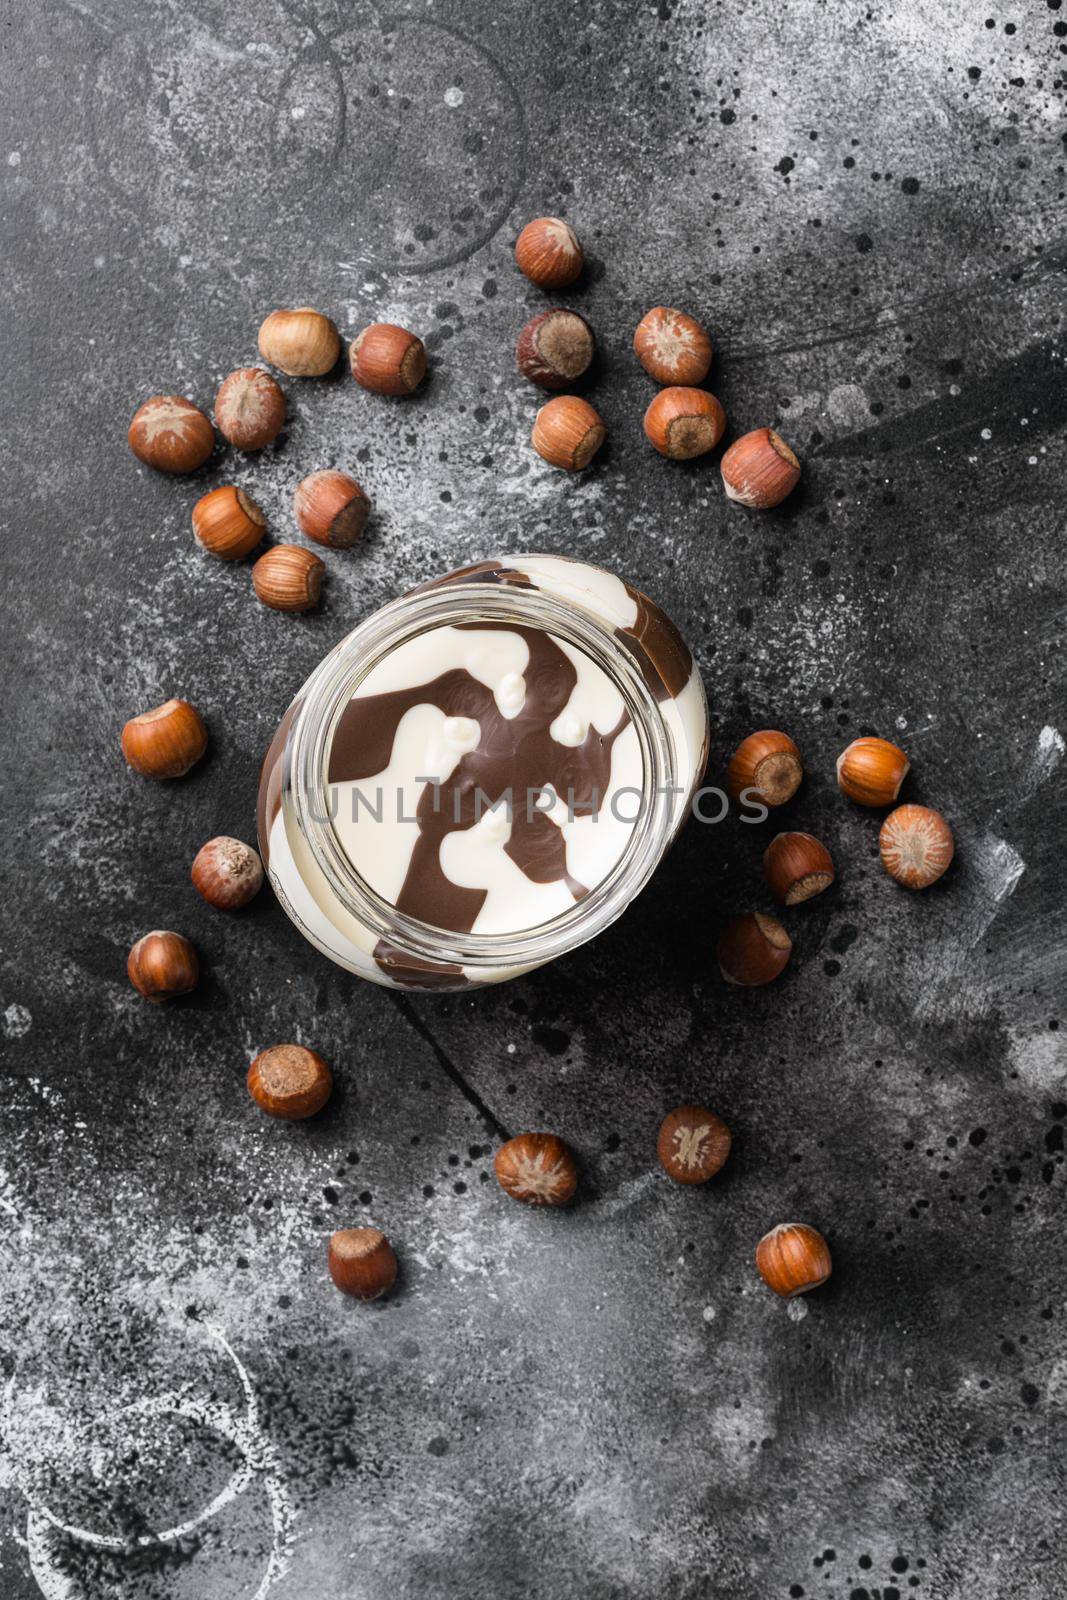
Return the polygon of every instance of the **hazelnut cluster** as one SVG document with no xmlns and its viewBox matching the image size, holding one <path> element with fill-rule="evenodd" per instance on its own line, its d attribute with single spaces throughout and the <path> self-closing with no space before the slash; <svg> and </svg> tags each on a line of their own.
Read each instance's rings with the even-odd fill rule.
<svg viewBox="0 0 1067 1600">
<path fill-rule="evenodd" d="M 572 1200 L 578 1188 L 578 1169 L 572 1152 L 563 1140 L 553 1133 L 523 1133 L 506 1141 L 495 1153 L 494 1169 L 500 1187 L 514 1200 L 536 1207 L 562 1207 Z M 701 1104 L 684 1104 L 667 1113 L 660 1126 L 656 1143 L 656 1156 L 667 1175 L 680 1186 L 703 1185 L 720 1172 L 730 1155 L 733 1137 L 723 1118 Z M 831 1274 L 830 1251 L 821 1233 L 804 1223 L 779 1224 L 760 1240 L 755 1253 L 756 1267 L 766 1283 L 779 1295 L 787 1298 L 820 1286 Z"/>
<path fill-rule="evenodd" d="M 183 777 L 204 757 L 208 741 L 207 729 L 197 708 L 184 699 L 172 699 L 127 721 L 122 731 L 121 748 L 129 767 L 143 776 L 163 781 Z M 189 993 L 198 985 L 200 966 L 196 949 L 185 936 L 170 930 L 156 930 L 140 937 L 129 950 L 126 970 L 132 986 L 145 998 L 157 1004 Z M 219 836 L 202 846 L 191 867 L 191 881 L 203 900 L 220 909 L 234 910 L 247 905 L 263 885 L 263 868 L 256 850 L 233 837 Z"/>
<path fill-rule="evenodd" d="M 172 475 L 196 472 L 215 452 L 215 429 L 236 451 L 262 451 L 276 441 L 286 421 L 286 392 L 265 367 L 241 367 L 227 375 L 214 397 L 214 421 L 183 395 L 156 395 L 140 406 L 129 427 L 129 446 L 143 463 Z M 638 322 L 633 353 L 659 389 L 644 413 L 643 429 L 652 447 L 669 460 L 693 460 L 718 448 L 728 424 L 721 402 L 705 386 L 714 358 L 712 339 L 701 323 L 684 311 L 656 305 Z M 586 468 L 604 442 L 607 430 L 595 406 L 571 390 L 590 373 L 597 351 L 590 322 L 573 308 L 552 305 L 531 318 L 519 333 L 515 357 L 522 376 L 553 396 L 539 408 L 532 429 L 532 446 L 545 461 L 568 472 Z M 247 1069 L 247 1092 L 264 1113 L 284 1121 L 305 1120 L 323 1111 L 334 1088 L 330 1067 L 318 1051 L 286 1042 L 260 1051 Z M 159 780 L 183 777 L 204 757 L 209 736 L 198 710 L 185 699 L 173 699 L 128 721 L 121 747 L 131 769 Z M 504 1193 L 530 1206 L 562 1207 L 574 1198 L 579 1180 L 574 1154 L 558 1135 L 540 1131 L 508 1139 L 495 1154 L 494 1171 Z M 303 476 L 292 498 L 295 525 L 309 542 L 328 551 L 349 549 L 361 539 L 372 505 L 360 484 L 343 470 L 327 468 Z M 772 428 L 760 427 L 733 441 L 719 464 L 727 498 L 762 510 L 778 505 L 794 490 L 802 471 L 796 455 Z M 271 312 L 259 328 L 258 351 L 266 365 L 291 378 L 320 378 L 336 368 L 343 347 L 337 325 L 320 311 L 305 306 Z M 953 836 L 943 816 L 927 807 L 903 804 L 886 816 L 879 839 L 882 864 L 898 882 L 919 889 L 938 880 L 953 859 Z M 685 1104 L 663 1118 L 656 1145 L 659 1162 L 675 1184 L 694 1187 L 713 1179 L 729 1158 L 732 1134 L 721 1117 L 700 1104 Z M 354 383 L 379 396 L 409 397 L 427 376 L 426 349 L 419 337 L 395 323 L 378 322 L 352 339 L 347 358 Z M 742 742 L 728 765 L 729 793 L 776 809 L 792 800 L 803 778 L 803 761 L 794 740 L 779 730 L 759 730 Z M 205 552 L 231 563 L 251 556 L 262 545 L 268 519 L 245 489 L 226 483 L 202 495 L 192 510 L 193 536 Z M 733 920 L 717 945 L 720 970 L 729 983 L 751 988 L 774 980 L 789 963 L 793 941 L 778 918 L 752 910 Z M 782 1297 L 806 1292 L 830 1277 L 830 1252 L 822 1235 L 806 1223 L 781 1223 L 759 1240 L 755 1264 L 766 1283 Z M 767 845 L 762 866 L 777 904 L 789 909 L 822 894 L 835 880 L 835 864 L 824 844 L 807 832 L 781 832 Z M 375 1228 L 345 1228 L 331 1235 L 327 1256 L 328 1274 L 339 1289 L 359 1300 L 375 1300 L 394 1285 L 399 1265 L 390 1241 Z M 284 541 L 262 552 L 251 570 L 254 593 L 271 610 L 299 612 L 318 604 L 327 567 L 321 556 L 304 545 Z M 265 875 L 257 852 L 238 839 L 219 835 L 200 848 L 190 878 L 201 899 L 220 910 L 237 911 L 257 895 Z M 188 938 L 158 929 L 139 938 L 128 954 L 128 976 L 139 993 L 154 1004 L 190 993 L 199 981 L 199 958 Z M 530 281 L 551 292 L 571 289 L 582 275 L 585 255 L 573 228 L 560 218 L 537 218 L 522 230 L 515 248 L 516 264 Z M 838 786 L 860 805 L 893 806 L 910 766 L 904 753 L 884 739 L 861 738 L 838 758 Z"/>
<path fill-rule="evenodd" d="M 333 1077 L 329 1065 L 317 1051 L 295 1043 L 285 1043 L 262 1050 L 248 1067 L 246 1083 L 251 1099 L 267 1114 L 283 1121 L 304 1121 L 322 1112 L 333 1092 Z M 336 1229 L 327 1244 L 327 1270 L 335 1286 L 348 1296 L 363 1301 L 377 1300 L 394 1286 L 398 1272 L 398 1261 L 391 1243 L 381 1231 L 372 1227 Z"/>
<path fill-rule="evenodd" d="M 195 473 L 215 452 L 215 431 L 207 414 L 182 395 L 156 395 L 139 406 L 128 429 L 128 443 L 139 460 L 157 470 L 174 474 Z M 183 777 L 202 759 L 207 747 L 207 730 L 198 709 L 185 699 L 173 698 L 128 720 L 122 731 L 121 746 L 128 765 L 142 775 L 162 780 Z M 215 424 L 224 440 L 241 452 L 261 451 L 276 441 L 286 421 L 286 395 L 275 377 L 261 367 L 241 367 L 228 374 L 213 401 Z M 371 502 L 355 479 L 340 470 L 320 470 L 301 479 L 292 502 L 296 524 L 309 540 L 328 549 L 347 549 L 357 542 L 366 524 Z M 342 343 L 335 323 L 321 312 L 305 306 L 271 312 L 258 331 L 261 358 L 282 373 L 297 378 L 323 377 L 337 365 Z M 192 509 L 192 533 L 203 551 L 231 563 L 252 555 L 262 543 L 268 522 L 258 503 L 237 484 L 224 484 L 203 494 Z M 385 395 L 410 394 L 426 374 L 426 355 L 421 339 L 394 324 L 374 323 L 354 338 L 350 351 L 351 376 L 364 388 Z M 252 567 L 253 590 L 264 605 L 279 612 L 303 612 L 318 604 L 327 567 L 318 554 L 296 543 L 279 543 L 262 553 Z M 191 879 L 201 897 L 218 909 L 235 910 L 247 904 L 262 887 L 263 869 L 257 852 L 241 841 L 224 835 L 205 843 L 192 865 Z M 139 939 L 128 954 L 128 974 L 135 988 L 155 1003 L 191 992 L 199 979 L 199 962 L 193 945 L 180 934 L 158 930 Z"/>
<path fill-rule="evenodd" d="M 215 452 L 215 431 L 206 413 L 182 395 L 156 395 L 139 406 L 128 429 L 129 448 L 146 466 L 176 475 L 196 472 Z M 144 776 L 162 780 L 183 777 L 202 759 L 208 744 L 207 730 L 198 709 L 185 699 L 173 698 L 128 720 L 121 733 L 121 747 L 128 766 Z M 220 384 L 214 400 L 215 425 L 224 439 L 241 452 L 261 451 L 276 441 L 286 421 L 286 395 L 276 379 L 262 367 L 239 367 Z M 358 540 L 367 522 L 371 502 L 355 479 L 340 470 L 321 470 L 304 477 L 295 490 L 293 509 L 297 526 L 314 543 L 332 549 L 348 549 Z M 259 328 L 258 345 L 262 359 L 289 377 L 321 377 L 337 366 L 342 340 L 332 319 L 307 306 L 271 312 Z M 229 563 L 249 557 L 262 543 L 268 521 L 258 504 L 239 486 L 226 483 L 202 495 L 192 509 L 193 535 L 204 552 Z M 351 376 L 364 388 L 385 395 L 410 394 L 427 372 L 425 350 L 418 337 L 392 324 L 376 323 L 363 330 L 350 345 Z M 280 543 L 263 552 L 252 568 L 252 589 L 265 606 L 284 613 L 308 610 L 318 603 L 327 567 L 317 554 L 296 543 Z M 235 910 L 249 903 L 263 884 L 263 869 L 257 852 L 239 840 L 220 835 L 203 846 L 192 865 L 191 879 L 200 896 L 218 909 Z M 198 983 L 199 963 L 194 946 L 180 934 L 160 930 L 139 938 L 128 955 L 128 976 L 144 997 L 157 1002 L 189 993 Z"/>
<path fill-rule="evenodd" d="M 139 408 L 129 428 L 129 444 L 139 459 L 156 469 L 177 474 L 197 471 L 215 451 L 215 434 L 208 416 L 183 396 L 155 396 Z M 186 775 L 207 749 L 207 730 L 198 710 L 186 700 L 172 699 L 127 721 L 120 744 L 129 766 L 144 776 L 165 780 Z M 270 1116 L 291 1121 L 312 1117 L 326 1106 L 334 1083 L 325 1058 L 305 1045 L 286 1043 L 260 1051 L 247 1070 L 247 1088 L 253 1100 Z M 214 400 L 215 425 L 229 444 L 241 451 L 260 451 L 275 441 L 286 420 L 286 397 L 277 380 L 261 367 L 238 368 L 223 381 Z M 293 514 L 300 531 L 316 545 L 345 550 L 358 542 L 370 513 L 370 500 L 354 478 L 340 470 L 320 470 L 303 477 L 294 494 Z M 289 377 L 322 377 L 337 365 L 342 343 L 335 324 L 320 312 L 302 307 L 270 313 L 259 330 L 259 352 L 265 361 Z M 394 324 L 376 323 L 361 331 L 350 346 L 350 373 L 359 386 L 381 395 L 408 395 L 416 389 L 426 374 L 426 349 L 416 336 Z M 267 519 L 252 497 L 232 483 L 205 493 L 192 508 L 193 535 L 202 549 L 219 559 L 233 562 L 249 556 L 262 544 Z M 201 847 L 191 867 L 192 886 L 209 905 L 231 912 L 247 905 L 261 888 L 265 874 L 258 853 L 239 839 L 220 835 Z M 126 964 L 131 983 L 143 997 L 156 1004 L 191 992 L 199 982 L 199 958 L 191 941 L 174 931 L 156 930 L 135 941 Z M 326 567 L 317 553 L 295 543 L 280 543 L 264 551 L 252 568 L 253 591 L 266 606 L 279 611 L 304 611 L 318 603 Z M 387 1239 L 376 1228 L 340 1229 L 328 1242 L 328 1271 L 339 1288 L 362 1301 L 376 1298 L 390 1289 L 397 1275 L 397 1259 Z"/>
<path fill-rule="evenodd" d="M 954 837 L 943 815 L 931 808 L 913 804 L 896 807 L 884 820 L 878 841 L 884 870 L 899 883 L 914 889 L 926 888 L 941 878 L 954 856 Z M 772 810 L 790 801 L 800 786 L 804 768 L 797 745 L 785 732 L 763 729 L 748 736 L 736 750 L 727 768 L 727 787 L 735 801 L 757 802 Z M 777 919 L 753 910 L 731 921 L 718 941 L 717 958 L 724 979 L 735 986 L 756 987 L 773 981 L 786 967 L 793 947 L 788 932 Z M 823 893 L 835 880 L 835 866 L 829 851 L 821 841 L 807 832 L 781 832 L 772 839 L 763 856 L 764 877 L 774 897 L 783 907 L 792 907 Z M 875 737 L 862 737 L 850 744 L 837 760 L 837 782 L 842 793 L 864 807 L 879 808 L 893 805 L 911 766 L 906 754 L 891 742 Z"/>
<path fill-rule="evenodd" d="M 718 447 L 727 426 L 719 399 L 701 387 L 712 365 L 713 345 L 705 327 L 685 312 L 657 305 L 641 319 L 632 341 L 636 356 L 661 389 L 647 407 L 643 427 L 652 446 L 671 460 L 690 460 Z M 200 469 L 215 450 L 215 432 L 207 414 L 182 395 L 155 395 L 139 407 L 129 427 L 129 445 L 140 460 L 160 471 L 186 474 Z M 568 390 L 588 373 L 597 350 L 593 329 L 576 309 L 556 306 L 535 315 L 520 332 L 516 352 L 519 369 L 534 384 L 550 391 Z M 276 441 L 286 421 L 286 395 L 275 377 L 263 367 L 240 367 L 227 375 L 215 395 L 214 418 L 219 434 L 238 451 L 261 451 Z M 310 306 L 271 311 L 258 330 L 258 353 L 269 366 L 295 379 L 321 377 L 334 370 L 342 352 L 342 338 L 333 319 Z M 355 479 L 340 470 L 319 470 L 301 480 L 294 497 L 294 520 L 308 539 L 328 548 L 345 549 L 360 539 L 371 502 Z M 772 429 L 762 427 L 736 440 L 722 458 L 721 469 L 727 497 L 750 507 L 775 506 L 790 493 L 801 475 L 797 457 Z M 351 376 L 363 388 L 383 396 L 410 396 L 428 372 L 425 346 L 416 334 L 394 323 L 376 322 L 358 332 L 348 350 Z M 265 536 L 268 521 L 254 499 L 236 484 L 225 484 L 203 495 L 192 510 L 193 535 L 205 552 L 233 562 L 253 555 Z M 531 437 L 534 448 L 550 465 L 579 472 L 591 462 L 607 436 L 603 420 L 591 402 L 574 393 L 558 393 L 537 412 Z M 252 569 L 253 591 L 265 606 L 283 612 L 303 612 L 318 605 L 327 568 L 320 556 L 283 542 L 261 554 Z M 532 282 L 547 290 L 570 289 L 582 274 L 585 256 L 573 228 L 561 219 L 542 216 L 524 226 L 515 246 L 516 264 Z"/>
<path fill-rule="evenodd" d="M 642 424 L 650 445 L 670 460 L 690 460 L 716 449 L 726 430 L 727 418 L 719 399 L 702 387 L 712 365 L 713 345 L 707 330 L 687 312 L 656 305 L 641 319 L 633 337 L 634 354 L 651 377 L 663 386 L 647 407 Z M 571 308 L 553 307 L 534 316 L 521 330 L 515 352 L 520 373 L 542 389 L 565 390 L 587 375 L 595 356 L 595 335 L 585 318 Z M 720 466 L 726 497 L 749 508 L 766 509 L 780 504 L 793 490 L 800 478 L 800 463 L 789 445 L 771 428 L 763 427 L 739 437 L 724 454 Z M 539 409 L 530 438 L 534 449 L 551 466 L 578 472 L 589 464 L 607 437 L 603 419 L 589 402 L 576 394 L 560 394 Z M 546 291 L 572 287 L 583 273 L 584 253 L 574 229 L 562 219 L 542 216 L 526 224 L 515 245 L 516 266 L 531 281 Z"/>
<path fill-rule="evenodd" d="M 520 331 L 515 351 L 519 372 L 536 386 L 549 391 L 566 389 L 584 377 L 593 363 L 596 349 L 594 332 L 585 318 L 571 308 L 553 307 L 534 316 Z M 582 471 L 591 461 L 606 439 L 606 429 L 596 408 L 576 394 L 560 394 L 545 403 L 537 413 L 531 435 L 532 448 L 549 464 L 566 471 Z M 575 232 L 562 218 L 542 217 L 529 222 L 520 233 L 514 250 L 517 267 L 531 282 L 548 291 L 572 287 L 584 271 L 584 253 Z"/>
<path fill-rule="evenodd" d="M 207 414 L 182 396 L 160 395 L 147 400 L 134 415 L 128 434 L 130 447 L 140 460 L 158 470 L 179 474 L 195 472 L 209 459 L 215 449 L 215 433 Z M 276 378 L 262 367 L 243 367 L 229 373 L 217 391 L 214 404 L 215 426 L 226 441 L 241 452 L 261 451 L 276 440 L 286 421 L 286 397 Z M 340 470 L 316 470 L 301 480 L 294 493 L 293 510 L 297 526 L 311 541 L 331 549 L 348 549 L 360 539 L 370 512 L 370 500 L 354 478 Z M 264 361 L 286 375 L 300 378 L 321 377 L 335 369 L 341 352 L 341 336 L 333 320 L 307 306 L 270 312 L 259 329 L 258 348 Z M 409 395 L 420 385 L 427 371 L 426 349 L 418 336 L 392 323 L 373 323 L 352 340 L 349 356 L 351 375 L 361 387 L 383 396 Z M 225 484 L 204 494 L 192 509 L 193 534 L 202 549 L 223 561 L 248 558 L 263 542 L 268 520 L 252 497 L 235 484 Z M 251 570 L 254 593 L 265 606 L 281 612 L 304 612 L 318 605 L 327 568 L 320 556 L 293 543 L 280 543 L 261 554 Z"/>
<path fill-rule="evenodd" d="M 260 1050 L 247 1068 L 246 1083 L 249 1096 L 264 1113 L 283 1121 L 304 1121 L 322 1112 L 333 1092 L 333 1074 L 323 1055 L 306 1046 L 289 1041 Z M 156 930 L 139 938 L 128 953 L 127 969 L 130 982 L 144 998 L 156 1004 L 190 993 L 197 985 L 200 967 L 196 949 L 187 938 L 171 930 Z M 359 1300 L 374 1300 L 391 1288 L 397 1276 L 397 1261 L 391 1245 L 382 1233 L 372 1228 L 340 1229 L 329 1239 L 327 1263 L 330 1276 L 339 1289 Z M 258 853 L 236 839 L 221 837 L 208 842 L 199 852 L 192 866 L 192 882 L 204 899 L 220 909 L 236 909 L 250 902 L 264 881 Z"/>
<path fill-rule="evenodd" d="M 884 820 L 879 835 L 879 851 L 883 867 L 898 883 L 916 890 L 927 888 L 943 876 L 953 860 L 955 849 L 953 834 L 947 820 L 936 809 L 915 804 L 897 806 Z M 837 782 L 842 792 L 861 805 L 881 809 L 894 804 L 911 765 L 903 751 L 891 743 L 873 736 L 853 740 L 837 761 Z"/>
</svg>

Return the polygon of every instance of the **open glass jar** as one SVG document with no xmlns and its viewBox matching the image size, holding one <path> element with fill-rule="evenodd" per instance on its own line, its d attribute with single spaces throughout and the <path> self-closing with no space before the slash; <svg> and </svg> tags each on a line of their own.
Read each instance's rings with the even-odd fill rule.
<svg viewBox="0 0 1067 1600">
<path fill-rule="evenodd" d="M 647 598 L 601 568 L 555 556 L 517 556 L 482 563 L 435 580 L 382 608 L 341 641 L 312 674 L 285 715 L 264 761 L 259 796 L 259 845 L 275 891 L 288 914 L 309 940 L 339 965 L 381 984 L 412 989 L 455 989 L 504 980 L 570 951 L 615 920 L 645 885 L 683 823 L 707 762 L 708 722 L 704 689 L 687 645 L 667 617 Z"/>
</svg>

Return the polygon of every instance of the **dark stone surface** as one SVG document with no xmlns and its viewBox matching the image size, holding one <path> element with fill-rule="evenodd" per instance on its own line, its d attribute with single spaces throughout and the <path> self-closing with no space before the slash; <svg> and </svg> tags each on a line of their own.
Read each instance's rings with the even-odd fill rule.
<svg viewBox="0 0 1067 1600">
<path fill-rule="evenodd" d="M 969 0 L 735 0 L 575 6 L 456 0 L 380 13 L 336 0 L 40 1 L 3 14 L 0 166 L 5 240 L 3 539 L 6 716 L 0 1281 L 7 1394 L 0 1443 L 3 1600 L 186 1597 L 679 1600 L 929 1596 L 1031 1600 L 1062 1592 L 1065 1415 L 1063 766 L 1063 82 L 1067 8 L 1052 0 L 982 10 Z M 691 826 L 641 902 L 595 945 L 522 981 L 471 997 L 399 999 L 330 968 L 268 898 L 232 920 L 197 902 L 187 865 L 211 834 L 252 835 L 257 765 L 281 710 L 325 649 L 378 604 L 427 575 L 510 548 L 575 552 L 609 564 L 664 603 L 694 643 L 713 707 L 713 778 L 751 727 L 783 725 L 804 749 L 810 776 L 784 820 L 825 836 L 840 866 L 834 891 L 789 915 L 796 959 L 770 992 L 728 991 L 711 957 L 730 910 L 764 902 L 758 860 L 771 828 Z M 410 404 L 376 401 L 348 381 L 287 382 L 291 425 L 263 459 L 222 454 L 191 482 L 153 476 L 126 451 L 128 416 L 148 393 L 176 389 L 206 404 L 276 304 L 328 309 L 348 336 L 372 317 L 397 318 L 428 336 L 432 379 Z M 713 461 L 676 468 L 646 448 L 639 421 L 652 389 L 628 350 L 636 318 L 652 302 L 682 305 L 707 320 L 732 433 L 775 419 L 806 464 L 801 490 L 763 518 L 726 504 Z M 513 337 L 543 298 L 515 274 L 510 247 L 522 221 L 548 211 L 573 220 L 591 263 L 571 302 L 593 321 L 604 352 L 592 386 L 611 438 L 593 470 L 573 482 L 541 466 L 526 444 L 536 398 L 512 370 Z M 327 464 L 353 468 L 376 504 L 361 548 L 330 555 L 326 603 L 307 619 L 268 614 L 252 600 L 248 569 L 203 558 L 188 531 L 192 500 L 220 480 L 246 485 L 285 537 L 294 482 Z M 833 757 L 864 730 L 897 736 L 915 761 L 908 791 L 953 819 L 959 863 L 923 898 L 895 888 L 876 861 L 877 822 L 836 795 Z M 277 1126 L 256 1113 L 242 1085 L 251 1052 L 288 1037 L 311 1042 L 334 1063 L 340 1093 L 314 1126 Z M 117 744 L 124 719 L 176 692 L 197 702 L 211 726 L 210 758 L 186 782 L 155 787 L 125 770 Z M 569 1215 L 533 1214 L 505 1200 L 490 1174 L 500 1132 L 554 1128 L 581 1156 L 583 1190 Z M 735 1130 L 735 1156 L 707 1190 L 677 1191 L 653 1165 L 660 1115 L 698 1095 Z M 837 1268 L 826 1290 L 787 1309 L 756 1280 L 752 1248 L 769 1224 L 797 1215 L 827 1231 Z M 373 1219 L 396 1241 L 403 1274 L 394 1297 L 370 1309 L 342 1301 L 324 1272 L 328 1231 Z M 181 928 L 203 952 L 206 980 L 189 1002 L 152 1009 L 125 982 L 126 947 L 157 925 Z M 252 1479 L 183 1536 L 111 1552 L 48 1521 L 127 1541 L 194 1523 L 245 1460 Z M 249 1377 L 253 1420 L 221 1335 Z"/>
</svg>

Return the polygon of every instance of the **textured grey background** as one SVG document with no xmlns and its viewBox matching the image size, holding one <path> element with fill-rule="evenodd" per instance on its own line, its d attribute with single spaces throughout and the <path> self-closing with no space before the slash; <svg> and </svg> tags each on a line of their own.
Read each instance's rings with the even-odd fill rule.
<svg viewBox="0 0 1067 1600">
<path fill-rule="evenodd" d="M 0 1282 L 6 1397 L 0 1417 L 0 1594 L 7 1600 L 304 1599 L 772 1600 L 779 1596 L 1034 1600 L 1063 1592 L 1067 1363 L 1063 860 L 1064 122 L 1067 10 L 1059 1 L 675 0 L 633 6 L 444 0 L 386 10 L 321 0 L 20 0 L 2 13 L 4 772 Z M 280 712 L 327 647 L 382 601 L 435 572 L 511 548 L 574 552 L 614 567 L 663 602 L 695 644 L 713 708 L 713 777 L 752 726 L 785 726 L 806 752 L 810 776 L 784 821 L 823 834 L 840 864 L 836 889 L 790 916 L 795 962 L 769 992 L 727 991 L 711 953 L 729 911 L 765 902 L 758 860 L 770 829 L 690 827 L 640 904 L 595 945 L 520 982 L 474 996 L 398 999 L 336 971 L 301 941 L 269 896 L 231 920 L 197 902 L 187 866 L 213 833 L 251 835 L 258 763 Z M 207 404 L 271 307 L 307 301 L 330 312 L 348 336 L 373 317 L 399 319 L 427 336 L 433 378 L 411 403 L 378 401 L 348 380 L 287 383 L 292 422 L 261 460 L 222 454 L 192 482 L 153 476 L 126 451 L 128 416 L 148 393 L 177 389 Z M 803 488 L 765 518 L 727 506 L 712 460 L 679 469 L 651 455 L 639 427 L 652 388 L 628 351 L 634 322 L 655 301 L 684 306 L 707 320 L 718 346 L 712 380 L 736 431 L 775 420 L 805 460 Z M 594 322 L 604 352 L 591 393 L 611 432 L 595 468 L 574 482 L 543 467 L 526 445 L 536 398 L 512 370 L 513 337 L 542 298 L 512 267 L 520 223 L 545 211 L 574 221 L 591 264 L 572 301 Z M 253 601 L 247 566 L 214 564 L 193 547 L 190 504 L 221 480 L 248 487 L 285 538 L 296 479 L 327 464 L 354 469 L 376 504 L 362 547 L 330 556 L 326 603 L 307 619 L 268 614 Z M 942 807 L 957 828 L 958 866 L 925 898 L 896 889 L 876 862 L 877 822 L 836 795 L 833 757 L 864 730 L 899 736 L 916 765 L 908 794 Z M 183 784 L 155 787 L 125 770 L 117 741 L 125 717 L 174 693 L 196 701 L 211 726 L 210 758 Z M 557 1129 L 580 1153 L 583 1191 L 570 1215 L 538 1215 L 508 1203 L 488 1174 L 500 1132 Z M 271 1124 L 246 1099 L 243 1069 L 255 1049 L 293 1037 L 332 1060 L 340 1093 L 314 1126 Z M 652 1163 L 659 1116 L 695 1095 L 729 1120 L 737 1151 L 720 1182 L 692 1194 L 674 1189 Z M 787 1309 L 757 1282 L 751 1250 L 768 1225 L 794 1215 L 825 1228 L 837 1263 L 828 1289 Z M 373 1219 L 396 1240 L 403 1280 L 389 1302 L 363 1309 L 338 1297 L 323 1271 L 327 1232 Z M 166 1010 L 145 1006 L 124 979 L 126 947 L 160 924 L 192 936 L 207 968 L 199 994 Z M 251 1479 L 183 1538 L 112 1554 L 48 1520 L 122 1541 L 196 1520 L 244 1459 Z M 221 1335 L 249 1379 L 252 1419 Z"/>
</svg>

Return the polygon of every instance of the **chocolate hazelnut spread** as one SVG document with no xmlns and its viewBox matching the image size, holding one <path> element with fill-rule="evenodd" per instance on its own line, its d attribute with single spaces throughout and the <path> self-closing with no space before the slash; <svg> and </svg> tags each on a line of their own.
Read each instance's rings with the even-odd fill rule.
<svg viewBox="0 0 1067 1600">
<path fill-rule="evenodd" d="M 470 981 L 498 981 L 538 961 L 451 959 L 466 936 L 536 952 L 538 930 L 564 927 L 589 900 L 593 922 L 604 919 L 603 902 L 646 840 L 651 736 L 673 771 L 667 835 L 677 831 L 707 758 L 707 718 L 702 686 L 685 642 L 654 602 L 602 570 L 558 557 L 532 556 L 480 563 L 424 585 L 408 599 L 415 609 L 445 611 L 441 624 L 410 631 L 349 679 L 322 746 L 321 779 L 329 836 L 325 846 L 293 796 L 291 762 L 316 698 L 316 674 L 286 715 L 264 763 L 260 795 L 260 839 L 273 883 L 293 919 L 335 959 L 378 981 L 417 987 L 459 987 Z M 361 915 L 345 904 L 344 885 L 330 889 L 331 859 L 354 892 L 370 896 L 374 914 Z M 500 592 L 507 618 L 478 615 L 483 586 Z M 440 932 L 441 952 L 411 946 L 410 926 Z M 581 640 L 537 613 L 579 619 Z M 355 645 L 373 619 L 333 654 Z"/>
<path fill-rule="evenodd" d="M 402 912 L 437 927 L 465 933 L 474 930 L 492 887 L 506 895 L 513 926 L 527 925 L 536 904 L 503 858 L 531 885 L 561 884 L 566 891 L 551 908 L 561 910 L 587 893 L 587 886 L 568 868 L 568 819 L 598 816 L 609 797 L 613 748 L 630 720 L 608 680 L 593 687 L 594 664 L 581 662 L 587 697 L 578 697 L 579 667 L 559 642 L 537 628 L 490 628 L 462 624 L 421 641 L 442 661 L 465 655 L 467 664 L 448 668 L 432 680 L 377 694 L 360 691 L 343 711 L 329 750 L 327 781 L 332 786 L 375 781 L 374 799 L 385 827 L 405 826 L 384 818 L 394 795 L 386 773 L 404 787 L 424 773 L 428 776 L 414 810 L 416 832 L 399 888 L 387 880 L 375 884 Z M 427 729 L 414 740 L 408 771 L 393 760 L 402 722 L 425 707 L 441 718 L 422 716 Z M 482 860 L 447 847 L 451 835 L 466 832 L 472 844 L 482 834 Z M 381 859 L 378 840 L 357 864 L 372 880 Z M 583 714 L 597 689 L 606 711 L 599 723 Z M 367 835 L 372 807 L 365 804 L 357 826 Z M 526 650 L 521 669 L 499 670 L 520 659 L 515 644 Z M 391 677 L 403 663 L 403 646 L 386 672 Z M 494 689 L 472 673 L 471 667 L 497 680 Z M 362 840 L 353 839 L 350 853 L 363 857 Z"/>
</svg>

